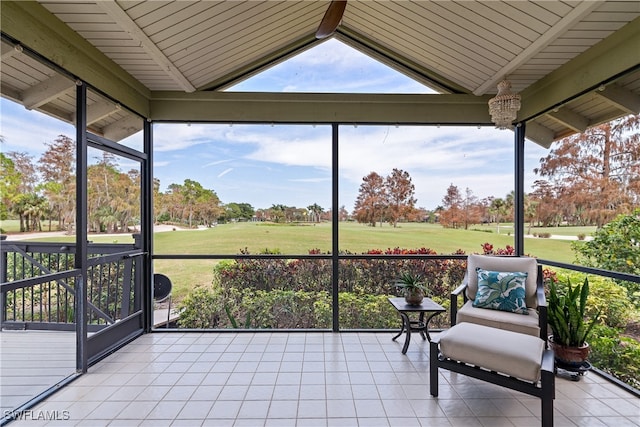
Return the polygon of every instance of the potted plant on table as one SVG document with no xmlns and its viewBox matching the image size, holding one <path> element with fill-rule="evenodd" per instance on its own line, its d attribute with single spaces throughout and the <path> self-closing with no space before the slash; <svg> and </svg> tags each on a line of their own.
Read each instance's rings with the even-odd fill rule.
<svg viewBox="0 0 640 427">
<path fill-rule="evenodd" d="M 588 278 L 585 278 L 584 284 L 572 288 L 570 281 L 566 294 L 560 295 L 554 282 L 550 282 L 549 289 L 548 312 L 548 322 L 554 334 L 548 338 L 550 345 L 555 354 L 556 360 L 561 364 L 572 367 L 579 367 L 584 364 L 589 354 L 590 348 L 587 340 L 600 315 L 599 311 L 590 322 L 585 321 L 586 303 L 589 292 Z"/>
<path fill-rule="evenodd" d="M 428 291 L 422 275 L 418 273 L 407 272 L 403 272 L 395 282 L 396 287 L 403 290 L 405 299 L 408 305 L 420 305 Z"/>
</svg>

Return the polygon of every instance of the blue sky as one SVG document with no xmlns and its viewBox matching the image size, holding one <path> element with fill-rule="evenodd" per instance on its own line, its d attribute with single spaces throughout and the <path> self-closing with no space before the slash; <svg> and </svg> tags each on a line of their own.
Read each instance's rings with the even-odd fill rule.
<svg viewBox="0 0 640 427">
<path fill-rule="evenodd" d="M 257 208 L 267 208 L 274 204 L 303 207 L 316 203 L 329 210 L 331 202 L 331 130 L 329 126 L 242 125 L 238 124 L 155 124 L 154 129 L 154 175 L 160 179 L 162 191 L 170 184 L 192 179 L 215 191 L 223 202 L 246 202 Z M 417 205 L 431 210 L 440 204 L 448 186 L 453 183 L 462 191 L 468 186 L 478 198 L 490 196 L 505 197 L 513 188 L 513 132 L 490 128 L 460 127 L 351 126 L 340 126 L 339 176 L 340 204 L 351 211 L 363 177 L 373 170 L 386 177 L 394 167 L 408 171 L 416 188 Z M 230 89 L 236 91 L 393 93 L 433 93 L 433 91 L 335 40 L 327 41 Z M 74 137 L 75 129 L 69 125 L 1 99 L 0 104 L 2 115 L 0 134 L 6 138 L 1 151 L 28 151 L 38 157 L 45 148 L 44 142 L 53 141 L 59 133 Z M 535 178 L 532 171 L 547 150 L 529 141 L 526 145 L 526 182 L 529 187 Z M 128 145 L 140 147 L 141 135 L 137 134 L 122 142 Z M 123 162 L 120 168 L 127 171 L 131 165 Z"/>
</svg>

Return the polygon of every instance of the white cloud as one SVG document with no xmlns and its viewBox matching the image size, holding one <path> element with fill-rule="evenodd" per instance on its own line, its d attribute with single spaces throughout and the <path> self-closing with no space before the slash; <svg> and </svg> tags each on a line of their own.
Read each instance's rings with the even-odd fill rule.
<svg viewBox="0 0 640 427">
<path fill-rule="evenodd" d="M 326 182 L 330 182 L 330 178 L 328 177 L 324 177 L 326 178 L 308 178 L 290 179 L 287 181 L 292 182 L 300 182 L 315 183 Z"/>
<path fill-rule="evenodd" d="M 287 92 L 328 92 L 351 93 L 433 93 L 434 91 L 412 79 L 390 68 L 383 64 L 335 39 L 330 39 L 277 65 L 268 69 L 257 75 L 228 89 L 230 91 L 261 91 L 265 90 Z"/>
<path fill-rule="evenodd" d="M 197 145 L 209 143 L 214 140 L 223 138 L 224 126 L 214 126 L 203 124 L 154 124 L 154 151 L 159 152 L 181 150 L 187 149 Z"/>
<path fill-rule="evenodd" d="M 220 178 L 234 170 L 234 168 L 227 168 L 222 172 L 217 175 L 218 178 Z"/>
<path fill-rule="evenodd" d="M 203 168 L 206 167 L 215 166 L 221 164 L 226 163 L 231 161 L 231 159 L 225 159 L 223 160 L 219 160 L 208 163 L 202 166 Z"/>
<path fill-rule="evenodd" d="M 60 121 L 38 112 L 34 110 L 30 111 L 19 105 L 11 101 L 2 98 L 0 102 L 0 106 L 2 110 L 0 117 L 0 133 L 3 137 L 4 141 L 0 147 L 3 152 L 10 151 L 24 151 L 38 157 L 47 149 L 45 143 L 53 142 L 59 135 L 63 134 L 75 140 L 75 128 L 69 124 Z"/>
</svg>

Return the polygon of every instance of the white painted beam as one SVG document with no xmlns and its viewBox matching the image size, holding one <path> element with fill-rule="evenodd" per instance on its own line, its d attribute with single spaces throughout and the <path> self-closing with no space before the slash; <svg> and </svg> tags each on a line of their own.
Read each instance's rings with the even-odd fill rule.
<svg viewBox="0 0 640 427">
<path fill-rule="evenodd" d="M 22 102 L 25 108 L 30 110 L 41 106 L 69 91 L 75 87 L 75 82 L 60 74 L 58 74 L 22 92 Z"/>
<path fill-rule="evenodd" d="M 98 1 L 97 4 L 122 28 L 135 40 L 139 42 L 141 46 L 156 64 L 175 81 L 187 92 L 192 92 L 197 89 L 191 83 L 164 54 L 144 32 L 115 1 Z"/>
<path fill-rule="evenodd" d="M 602 4 L 603 0 L 597 1 L 587 1 L 579 2 L 567 15 L 562 18 L 554 25 L 546 31 L 537 39 L 504 66 L 500 68 L 493 78 L 486 81 L 472 92 L 476 95 L 485 95 L 489 90 L 497 87 L 497 83 L 502 80 L 531 59 L 560 35 L 565 32 Z"/>
</svg>

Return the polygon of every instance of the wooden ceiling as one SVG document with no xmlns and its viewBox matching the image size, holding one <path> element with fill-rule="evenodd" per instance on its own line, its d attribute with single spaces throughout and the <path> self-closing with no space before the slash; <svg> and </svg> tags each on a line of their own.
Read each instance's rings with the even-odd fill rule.
<svg viewBox="0 0 640 427">
<path fill-rule="evenodd" d="M 497 82 L 508 76 L 514 91 L 521 93 L 523 107 L 517 119 L 527 121 L 527 138 L 546 146 L 554 140 L 623 115 L 640 113 L 640 1 L 349 1 L 336 38 L 435 89 L 443 95 L 232 94 L 219 92 L 232 85 L 321 42 L 313 35 L 329 3 L 325 1 L 70 1 L 40 0 L 36 2 L 2 1 L 2 96 L 69 121 L 74 119 L 73 77 L 81 78 L 97 89 L 89 103 L 93 105 L 92 130 L 117 140 L 140 128 L 142 120 L 132 118 L 125 107 L 151 120 L 323 122 L 490 124 L 485 101 L 495 94 Z M 33 59 L 28 53 L 35 52 L 66 71 L 59 73 Z"/>
</svg>

